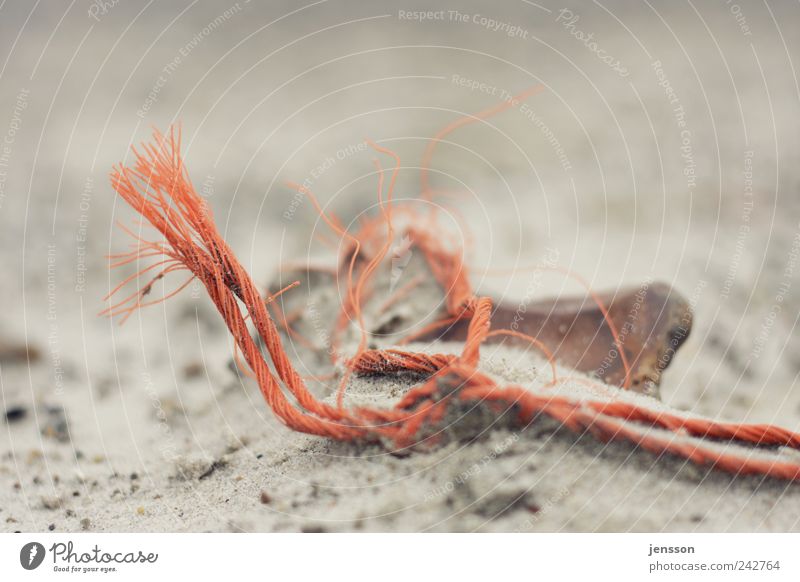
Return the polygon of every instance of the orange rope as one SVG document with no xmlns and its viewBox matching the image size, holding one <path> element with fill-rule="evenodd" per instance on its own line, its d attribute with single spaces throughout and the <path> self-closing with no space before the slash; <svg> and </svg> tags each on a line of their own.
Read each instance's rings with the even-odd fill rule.
<svg viewBox="0 0 800 582">
<path fill-rule="evenodd" d="M 540 395 L 516 386 L 501 386 L 478 370 L 481 346 L 489 336 L 505 333 L 531 342 L 545 353 L 554 369 L 551 353 L 535 338 L 502 330 L 490 331 L 492 300 L 473 295 L 459 252 L 449 252 L 429 233 L 415 232 L 414 237 L 428 261 L 434 277 L 444 290 L 450 319 L 469 319 L 467 337 L 460 355 L 422 354 L 392 350 L 365 350 L 363 336 L 355 357 L 345 363 L 349 372 L 388 374 L 410 372 L 427 376 L 424 381 L 407 392 L 393 409 L 343 408 L 340 390 L 336 407 L 315 399 L 288 358 L 268 308 L 257 287 L 219 233 L 204 201 L 194 190 L 180 156 L 180 132 L 173 128 L 167 136 L 155 132 L 153 143 L 136 152 L 134 167 L 117 166 L 110 176 L 116 192 L 163 236 L 164 243 L 143 243 L 140 247 L 148 257 L 156 249 L 169 258 L 156 280 L 173 270 L 188 269 L 202 284 L 224 320 L 270 408 L 283 423 L 294 430 L 345 441 L 383 441 L 402 447 L 435 443 L 446 435 L 447 411 L 459 405 L 464 411 L 482 405 L 498 414 L 509 410 L 523 427 L 544 414 L 576 432 L 588 431 L 602 440 L 624 440 L 656 455 L 669 453 L 699 464 L 738 474 L 757 474 L 800 481 L 800 464 L 784 460 L 760 446 L 800 448 L 800 435 L 776 426 L 721 423 L 676 412 L 655 411 L 642 404 Z M 361 319 L 362 290 L 393 242 L 389 235 L 383 244 L 374 244 L 381 231 L 373 225 L 365 224 L 372 245 L 378 248 L 360 268 L 353 288 L 354 267 L 349 267 L 347 300 L 354 315 Z M 110 314 L 121 312 L 127 315 L 148 304 L 140 302 L 146 292 L 140 291 L 105 311 Z M 397 163 L 390 182 L 385 207 L 379 196 L 385 233 L 391 234 L 391 196 L 400 160 L 395 156 Z M 728 452 L 721 441 L 752 446 L 752 454 Z M 265 347 L 266 359 L 248 330 L 248 316 Z M 283 386 L 295 397 L 296 405 L 285 396 Z M 331 220 L 334 230 L 345 236 L 344 230 Z M 357 237 L 353 237 L 355 249 L 362 247 Z"/>
<path fill-rule="evenodd" d="M 433 374 L 445 368 L 455 360 L 455 356 L 440 354 L 428 354 L 402 351 L 393 349 L 385 350 L 366 350 L 357 357 L 350 360 L 349 365 L 355 372 L 361 375 L 380 374 L 390 374 L 402 372 L 407 372 L 425 374 Z"/>
</svg>

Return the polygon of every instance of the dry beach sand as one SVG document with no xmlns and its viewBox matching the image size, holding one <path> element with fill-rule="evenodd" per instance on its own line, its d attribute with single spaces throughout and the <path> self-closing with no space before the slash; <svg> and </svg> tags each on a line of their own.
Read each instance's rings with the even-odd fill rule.
<svg viewBox="0 0 800 582">
<path fill-rule="evenodd" d="M 126 1 L 90 16 L 90 3 L 55 9 L 8 1 L 0 10 L 0 134 L 0 222 L 4 275 L 0 280 L 0 341 L 34 347 L 40 356 L 28 366 L 19 356 L 0 362 L 0 405 L 13 413 L 0 427 L 0 524 L 8 531 L 800 531 L 800 490 L 795 483 L 735 477 L 571 433 L 546 420 L 512 431 L 501 422 L 477 426 L 473 439 L 405 455 L 293 433 L 276 421 L 253 382 L 231 370 L 232 345 L 222 321 L 197 284 L 166 303 L 137 312 L 124 326 L 97 316 L 107 292 L 133 270 L 109 273 L 104 255 L 125 250 L 129 241 L 113 222 L 133 223 L 135 215 L 114 196 L 106 172 L 151 130 L 181 120 L 188 170 L 215 213 L 220 230 L 258 282 L 274 281 L 281 263 L 330 260 L 319 235 L 330 235 L 310 205 L 283 184 L 304 181 L 347 223 L 376 210 L 373 154 L 362 143 L 367 137 L 397 151 L 405 164 L 396 189 L 400 198 L 414 199 L 419 193 L 419 163 L 427 138 L 459 116 L 495 105 L 505 96 L 542 82 L 546 90 L 501 115 L 451 134 L 436 152 L 432 181 L 457 195 L 443 213 L 447 226 L 462 232 L 475 288 L 514 303 L 529 297 L 581 293 L 581 288 L 552 274 L 537 280 L 524 267 L 553 258 L 601 289 L 665 280 L 690 299 L 695 311 L 695 329 L 661 382 L 663 405 L 724 420 L 772 423 L 800 432 L 800 341 L 796 332 L 800 308 L 800 90 L 795 72 L 800 54 L 800 8 L 775 2 L 732 9 L 729 4 L 575 2 L 569 19 L 554 3 L 461 3 L 459 14 L 420 22 L 389 4 L 329 1 L 301 9 L 293 3 L 186 3 L 169 7 Z M 533 351 L 507 346 L 486 348 L 481 369 L 497 378 L 538 390 L 550 379 L 547 364 Z M 351 401 L 390 405 L 411 386 L 412 379 L 354 378 L 348 392 Z M 326 360 L 295 342 L 287 344 L 305 373 L 319 374 Z M 605 64 L 577 32 L 590 35 L 620 66 Z M 323 325 L 311 315 L 307 330 L 324 351 Z M 436 296 L 415 295 L 409 309 L 427 309 Z M 457 353 L 459 345 L 415 345 L 415 349 Z M 514 276 L 487 273 L 485 267 L 520 267 Z M 400 8 L 411 13 L 429 5 L 421 2 Z M 313 290 L 292 291 L 303 302 Z"/>
</svg>

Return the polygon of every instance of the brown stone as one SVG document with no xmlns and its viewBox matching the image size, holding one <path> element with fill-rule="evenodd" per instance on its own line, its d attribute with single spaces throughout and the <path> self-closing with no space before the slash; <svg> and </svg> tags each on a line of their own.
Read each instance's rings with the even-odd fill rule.
<svg viewBox="0 0 800 582">
<path fill-rule="evenodd" d="M 565 365 L 594 376 L 612 385 L 624 386 L 626 382 L 624 366 L 610 329 L 599 306 L 589 297 L 548 298 L 524 305 L 513 305 L 508 302 L 497 305 L 492 318 L 492 329 L 512 329 L 537 338 L 552 351 L 557 361 Z M 662 373 L 670 363 L 675 353 L 689 335 L 692 323 L 692 313 L 688 302 L 670 286 L 664 283 L 651 283 L 643 286 L 598 294 L 600 301 L 607 309 L 609 316 L 615 327 L 630 368 L 629 388 L 635 391 L 657 396 Z M 421 339 L 461 340 L 465 339 L 468 322 L 463 320 L 443 332 Z M 523 342 L 519 339 L 498 336 L 487 341 Z"/>
</svg>

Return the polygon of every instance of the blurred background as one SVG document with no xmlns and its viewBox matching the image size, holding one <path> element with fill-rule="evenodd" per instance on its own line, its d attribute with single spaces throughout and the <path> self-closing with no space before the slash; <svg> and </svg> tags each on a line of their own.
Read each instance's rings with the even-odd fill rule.
<svg viewBox="0 0 800 582">
<path fill-rule="evenodd" d="M 485 275 L 483 268 L 534 265 L 556 248 L 559 264 L 581 274 L 600 290 L 660 279 L 674 285 L 695 307 L 695 329 L 663 380 L 663 399 L 674 406 L 728 419 L 778 423 L 800 429 L 800 341 L 796 332 L 800 308 L 800 89 L 796 72 L 800 57 L 800 7 L 796 3 L 672 2 L 360 2 L 341 0 L 286 2 L 11 1 L 0 3 L 0 238 L 2 258 L 0 341 L 30 345 L 41 353 L 33 368 L 4 361 L 1 377 L 4 406 L 65 406 L 73 439 L 99 443 L 106 456 L 134 454 L 144 459 L 152 430 L 138 420 L 154 398 L 190 408 L 178 370 L 200 360 L 211 370 L 192 394 L 212 395 L 224 376 L 230 349 L 225 330 L 198 289 L 137 315 L 121 328 L 96 314 L 106 306 L 102 298 L 126 272 L 108 273 L 106 254 L 123 251 L 130 242 L 113 223 L 133 224 L 134 214 L 112 193 L 107 176 L 113 164 L 130 159 L 130 147 L 177 122 L 182 125 L 185 159 L 197 189 L 207 198 L 224 235 L 257 280 L 267 282 L 280 262 L 317 253 L 318 214 L 284 184 L 288 179 L 307 185 L 347 223 L 374 205 L 376 178 L 366 138 L 397 151 L 403 162 L 396 195 L 413 200 L 420 194 L 419 165 L 427 142 L 441 127 L 539 84 L 544 90 L 498 115 L 455 131 L 436 148 L 430 180 L 435 188 L 450 193 L 474 240 L 466 252 L 476 286 L 501 297 L 521 297 L 530 283 L 529 271 L 503 277 Z M 225 418 L 269 415 L 252 390 L 248 403 Z M 537 294 L 581 292 L 555 276 L 547 277 Z M 32 441 L 12 427 L 0 436 L 4 453 Z M 204 428 L 190 425 L 183 438 L 203 440 Z"/>
</svg>

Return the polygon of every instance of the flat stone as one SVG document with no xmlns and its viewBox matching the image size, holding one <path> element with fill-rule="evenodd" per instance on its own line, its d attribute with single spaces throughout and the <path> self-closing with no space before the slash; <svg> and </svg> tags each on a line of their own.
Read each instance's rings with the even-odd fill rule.
<svg viewBox="0 0 800 582">
<path fill-rule="evenodd" d="M 626 386 L 625 368 L 611 330 L 600 308 L 590 296 L 581 297 L 548 298 L 527 304 L 523 310 L 509 302 L 498 304 L 492 317 L 492 330 L 513 329 L 536 338 L 549 348 L 560 363 L 593 376 L 611 385 Z M 657 396 L 662 374 L 691 332 L 693 316 L 688 302 L 668 284 L 656 282 L 641 286 L 597 294 L 600 302 L 604 305 L 615 328 L 630 369 L 627 387 L 634 391 Z M 432 334 L 420 339 L 427 340 L 435 339 L 463 341 L 466 336 L 468 321 L 461 321 L 439 334 Z M 527 344 L 523 340 L 499 336 L 486 341 Z"/>
</svg>

